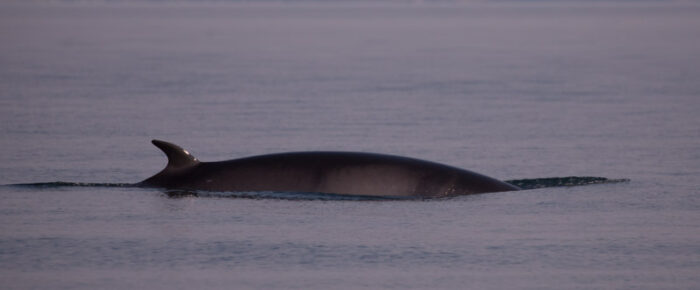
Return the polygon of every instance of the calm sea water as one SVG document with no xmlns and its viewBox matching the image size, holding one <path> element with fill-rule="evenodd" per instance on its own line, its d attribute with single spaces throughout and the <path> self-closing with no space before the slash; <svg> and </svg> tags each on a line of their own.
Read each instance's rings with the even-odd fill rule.
<svg viewBox="0 0 700 290">
<path fill-rule="evenodd" d="M 195 197 L 169 198 L 160 190 L 110 187 L 34 187 L 0 186 L 0 283 L 4 289 L 191 289 L 195 288 L 274 289 L 700 289 L 700 30 L 700 5 L 696 2 L 481 2 L 477 3 L 383 2 L 102 2 L 2 2 L 0 11 L 0 184 L 62 181 L 124 183 L 140 181 L 162 169 L 166 159 L 149 141 L 155 137 L 180 144 L 202 160 L 213 161 L 273 152 L 308 150 L 345 150 L 390 153 L 446 163 L 503 179 L 573 176 L 628 178 L 631 182 L 510 192 L 427 201 L 329 201 Z"/>
</svg>

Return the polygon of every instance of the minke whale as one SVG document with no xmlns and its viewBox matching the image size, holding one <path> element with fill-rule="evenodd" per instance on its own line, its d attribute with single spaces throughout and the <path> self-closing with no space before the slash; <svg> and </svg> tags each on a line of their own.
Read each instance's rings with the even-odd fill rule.
<svg viewBox="0 0 700 290">
<path fill-rule="evenodd" d="M 520 190 L 517 186 L 474 172 L 447 165 L 413 158 L 373 153 L 347 152 L 298 152 L 270 154 L 216 162 L 202 162 L 181 147 L 165 141 L 153 140 L 153 144 L 164 152 L 168 159 L 167 166 L 157 174 L 136 184 L 138 186 L 163 188 L 171 190 L 193 190 L 239 192 L 293 192 L 316 193 L 362 196 L 423 198 L 435 198 L 484 193 Z"/>
</svg>

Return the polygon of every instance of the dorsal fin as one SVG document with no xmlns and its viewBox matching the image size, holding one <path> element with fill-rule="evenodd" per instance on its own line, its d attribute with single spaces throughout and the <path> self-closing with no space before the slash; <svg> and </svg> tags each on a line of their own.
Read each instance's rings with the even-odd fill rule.
<svg viewBox="0 0 700 290">
<path fill-rule="evenodd" d="M 166 169 L 177 169 L 192 166 L 198 164 L 199 160 L 193 156 L 186 150 L 174 144 L 167 142 L 153 139 L 152 142 L 155 146 L 162 150 L 166 155 L 168 159 L 168 163 Z"/>
</svg>

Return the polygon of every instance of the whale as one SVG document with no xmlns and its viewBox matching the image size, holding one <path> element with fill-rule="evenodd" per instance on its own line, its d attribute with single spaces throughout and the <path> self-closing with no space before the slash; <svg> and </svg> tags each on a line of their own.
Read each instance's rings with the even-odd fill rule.
<svg viewBox="0 0 700 290">
<path fill-rule="evenodd" d="M 407 157 L 375 153 L 319 151 L 277 153 L 216 162 L 203 162 L 194 157 L 190 152 L 175 144 L 159 140 L 152 140 L 152 143 L 166 155 L 168 160 L 165 168 L 156 174 L 136 184 L 142 187 L 162 188 L 172 190 L 239 192 L 295 192 L 380 197 L 417 198 L 436 198 L 485 193 L 521 190 L 519 187 L 482 174 L 440 163 Z"/>
</svg>

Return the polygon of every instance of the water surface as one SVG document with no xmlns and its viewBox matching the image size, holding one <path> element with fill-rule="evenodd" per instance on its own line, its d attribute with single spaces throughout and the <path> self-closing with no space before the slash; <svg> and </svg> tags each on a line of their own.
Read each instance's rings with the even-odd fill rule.
<svg viewBox="0 0 700 290">
<path fill-rule="evenodd" d="M 404 155 L 454 165 L 505 180 L 566 176 L 599 176 L 631 179 L 625 183 L 536 189 L 425 201 L 385 201 L 256 199 L 221 196 L 171 198 L 161 190 L 126 187 L 0 186 L 0 281 L 7 289 L 241 288 L 332 289 L 599 289 L 603 288 L 692 289 L 700 287 L 700 188 L 697 177 L 700 173 L 700 68 L 700 7 L 692 2 L 536 2 L 426 3 L 215 2 L 7 2 L 0 6 L 0 184 L 51 182 L 133 183 L 147 178 L 165 166 L 165 158 L 149 141 L 154 138 L 175 142 L 206 162 L 274 152 L 312 150 L 354 150 Z"/>
</svg>

